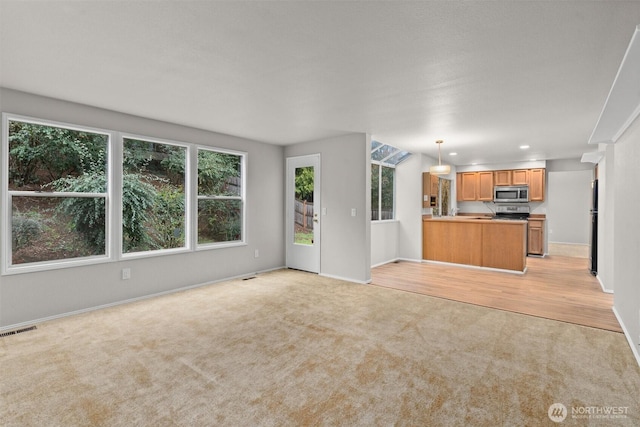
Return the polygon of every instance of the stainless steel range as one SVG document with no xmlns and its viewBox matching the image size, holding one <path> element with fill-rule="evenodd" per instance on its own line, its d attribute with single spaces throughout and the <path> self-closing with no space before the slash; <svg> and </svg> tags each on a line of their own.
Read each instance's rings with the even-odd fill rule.
<svg viewBox="0 0 640 427">
<path fill-rule="evenodd" d="M 496 211 L 494 219 L 498 220 L 528 220 L 530 213 L 530 208 L 528 205 L 524 205 L 520 204 L 516 205 L 500 205 L 496 206 Z"/>
</svg>

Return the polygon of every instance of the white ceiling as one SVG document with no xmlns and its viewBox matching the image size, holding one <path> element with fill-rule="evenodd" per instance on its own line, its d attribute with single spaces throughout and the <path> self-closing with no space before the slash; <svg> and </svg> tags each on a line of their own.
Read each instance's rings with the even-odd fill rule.
<svg viewBox="0 0 640 427">
<path fill-rule="evenodd" d="M 437 158 L 436 139 L 443 139 L 443 161 L 459 165 L 550 159 L 577 158 L 596 147 L 587 145 L 636 25 L 640 24 L 640 1 L 451 1 L 327 2 L 295 1 L 271 2 L 163 1 L 0 1 L 0 86 L 277 144 L 289 144 L 354 132 L 366 132 L 381 142 Z M 524 144 L 532 146 L 527 152 L 518 148 Z"/>
</svg>

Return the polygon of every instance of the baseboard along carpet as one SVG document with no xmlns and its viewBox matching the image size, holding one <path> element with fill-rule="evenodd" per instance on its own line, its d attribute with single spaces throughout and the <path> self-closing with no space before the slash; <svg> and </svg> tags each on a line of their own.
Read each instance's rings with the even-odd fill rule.
<svg viewBox="0 0 640 427">
<path fill-rule="evenodd" d="M 529 426 L 558 425 L 549 418 L 549 407 L 561 402 L 568 411 L 562 425 L 640 425 L 640 370 L 622 334 L 368 285 L 355 284 L 297 271 L 282 270 L 259 275 L 248 281 L 236 280 L 38 324 L 36 329 L 0 338 L 0 423 L 4 426 L 279 426 L 320 425 L 353 426 Z M 614 419 L 587 415 L 584 408 L 613 408 L 627 408 Z"/>
</svg>

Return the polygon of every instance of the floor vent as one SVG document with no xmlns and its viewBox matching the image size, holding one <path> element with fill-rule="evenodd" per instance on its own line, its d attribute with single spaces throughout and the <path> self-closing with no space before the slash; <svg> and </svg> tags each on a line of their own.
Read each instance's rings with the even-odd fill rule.
<svg viewBox="0 0 640 427">
<path fill-rule="evenodd" d="M 37 329 L 36 326 L 31 326 L 29 327 L 12 331 L 4 332 L 5 333 L 0 333 L 0 338 L 25 332 Z"/>
</svg>

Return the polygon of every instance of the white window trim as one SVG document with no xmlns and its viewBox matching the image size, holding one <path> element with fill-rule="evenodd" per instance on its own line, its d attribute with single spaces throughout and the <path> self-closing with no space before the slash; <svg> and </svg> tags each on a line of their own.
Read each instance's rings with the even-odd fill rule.
<svg viewBox="0 0 640 427">
<path fill-rule="evenodd" d="M 382 167 L 386 167 L 394 169 L 393 192 L 393 205 L 392 209 L 393 213 L 393 219 L 380 219 L 376 220 L 370 219 L 372 223 L 386 222 L 397 221 L 396 208 L 396 176 L 397 170 L 396 166 L 385 163 L 381 161 L 371 160 L 371 164 L 375 164 L 379 166 L 378 173 L 378 216 L 381 217 L 382 209 Z M 379 148 L 381 147 L 377 147 L 376 150 Z"/>
<path fill-rule="evenodd" d="M 194 183 L 193 190 L 195 195 L 192 199 L 192 210 L 193 214 L 192 218 L 194 226 L 192 228 L 192 236 L 196 251 L 242 246 L 247 246 L 247 238 L 246 215 L 247 211 L 246 190 L 246 174 L 248 153 L 241 151 L 217 148 L 203 145 L 197 145 L 193 151 L 192 160 L 194 166 L 192 169 L 192 178 Z M 223 196 L 199 195 L 197 187 L 198 177 L 197 157 L 200 150 L 211 151 L 226 154 L 236 155 L 241 157 L 241 196 Z M 197 205 L 199 200 L 241 200 L 241 239 L 236 241 L 206 243 L 202 244 L 198 243 L 197 228 L 198 230 L 198 207 Z"/>
<path fill-rule="evenodd" d="M 190 153 L 195 145 L 182 142 L 128 133 L 118 133 L 118 151 L 117 167 L 118 189 L 122 189 L 122 178 L 124 174 L 123 168 L 124 142 L 125 139 L 141 140 L 146 142 L 176 146 L 181 147 L 186 149 L 185 156 L 185 226 L 185 245 L 180 248 L 159 249 L 155 250 L 124 253 L 123 242 L 122 219 L 122 191 L 118 191 L 115 201 L 117 205 L 115 219 L 114 223 L 117 230 L 113 237 L 118 240 L 114 247 L 118 248 L 117 252 L 119 259 L 125 260 L 183 253 L 193 251 L 193 240 L 190 232 L 192 223 L 191 214 L 192 205 L 190 202 L 192 191 L 190 171 L 191 171 L 191 157 Z"/>
<path fill-rule="evenodd" d="M 3 236 L 0 240 L 0 275 L 9 275 L 92 265 L 126 260 L 233 247 L 246 246 L 248 237 L 247 224 L 247 185 L 248 153 L 246 152 L 193 143 L 183 142 L 56 121 L 3 112 L 0 158 L 3 173 L 0 177 L 0 229 Z M 124 138 L 136 139 L 157 143 L 174 145 L 186 148 L 185 199 L 185 247 L 139 252 L 124 254 L 122 246 L 122 202 L 123 146 Z M 108 180 L 106 193 L 83 193 L 61 192 L 34 193 L 8 190 L 8 141 L 10 120 L 87 132 L 98 133 L 108 136 L 107 157 L 106 155 Z M 48 197 L 106 197 L 105 255 L 94 256 L 11 265 L 12 254 L 10 221 L 11 215 L 10 198 L 14 195 L 22 195 Z M 198 201 L 197 186 L 197 154 L 199 149 L 241 156 L 241 179 L 242 187 L 240 196 L 201 196 L 208 199 L 233 199 L 242 201 L 241 240 L 201 244 L 197 244 L 197 205 Z"/>
<path fill-rule="evenodd" d="M 105 228 L 105 236 L 109 236 L 109 232 L 112 226 L 111 221 L 113 217 L 111 199 L 112 195 L 113 157 L 114 132 L 104 129 L 30 117 L 11 113 L 2 113 L 2 147 L 1 152 L 2 176 L 0 176 L 2 205 L 0 209 L 0 223 L 2 238 L 0 243 L 1 271 L 1 275 L 7 275 L 49 270 L 101 263 L 112 261 L 113 253 L 109 239 L 105 237 L 105 255 L 100 255 L 58 260 L 53 260 L 14 265 L 12 263 L 11 233 L 12 196 L 47 197 L 104 197 L 106 201 Z M 8 189 L 9 131 L 9 121 L 18 121 L 33 124 L 63 128 L 71 130 L 101 134 L 108 136 L 106 163 L 107 161 L 107 191 L 102 193 L 48 192 L 13 191 Z"/>
</svg>

